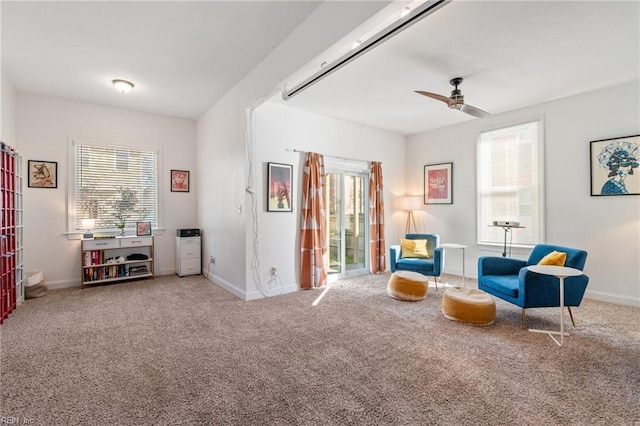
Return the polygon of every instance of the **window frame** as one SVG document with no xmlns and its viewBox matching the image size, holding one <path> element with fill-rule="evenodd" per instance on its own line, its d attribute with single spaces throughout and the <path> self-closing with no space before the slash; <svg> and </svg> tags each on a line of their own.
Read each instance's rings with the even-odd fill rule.
<svg viewBox="0 0 640 426">
<path fill-rule="evenodd" d="M 134 145 L 111 140 L 70 137 L 68 140 L 68 149 L 67 194 L 67 235 L 69 239 L 81 239 L 85 230 L 76 228 L 76 196 L 75 192 L 76 176 L 76 161 L 75 150 L 76 144 L 101 146 L 111 148 L 117 150 L 143 150 L 154 151 L 156 158 L 156 221 L 156 225 L 153 229 L 154 233 L 158 235 L 164 233 L 164 225 L 162 203 L 163 186 L 161 177 L 162 173 L 162 151 L 159 147 L 140 145 Z M 111 234 L 119 233 L 121 231 L 117 228 L 96 228 L 96 232 Z M 124 229 L 129 231 L 133 230 L 136 231 L 134 227 Z"/>
<path fill-rule="evenodd" d="M 480 247 L 498 247 L 502 248 L 504 244 L 504 233 L 501 232 L 501 237 L 493 241 L 482 241 L 480 237 L 481 227 L 486 227 L 490 225 L 494 219 L 488 220 L 485 218 L 481 217 L 482 209 L 481 203 L 482 195 L 480 185 L 482 179 L 480 159 L 481 159 L 481 142 L 482 134 L 512 127 L 522 126 L 531 123 L 538 123 L 538 128 L 537 141 L 536 145 L 537 149 L 537 159 L 538 165 L 537 169 L 539 190 L 538 193 L 538 203 L 537 214 L 539 218 L 539 229 L 535 230 L 534 241 L 530 243 L 510 243 L 509 240 L 512 236 L 508 236 L 507 244 L 511 247 L 516 248 L 525 248 L 529 249 L 533 247 L 537 244 L 544 243 L 546 239 L 546 211 L 545 158 L 545 125 L 543 116 L 536 116 L 528 118 L 517 120 L 481 129 L 478 132 L 476 142 L 476 244 Z"/>
</svg>

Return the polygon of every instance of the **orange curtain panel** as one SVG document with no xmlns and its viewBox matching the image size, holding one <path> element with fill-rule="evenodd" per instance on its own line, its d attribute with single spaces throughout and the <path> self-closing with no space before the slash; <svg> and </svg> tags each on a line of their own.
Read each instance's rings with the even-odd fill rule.
<svg viewBox="0 0 640 426">
<path fill-rule="evenodd" d="M 323 198 L 322 177 L 324 173 L 324 162 L 322 154 L 308 153 L 304 168 L 302 201 L 301 242 L 301 278 L 300 285 L 302 289 L 309 289 L 315 287 L 322 287 L 326 281 L 327 273 L 324 263 L 324 256 L 327 250 L 326 239 L 326 224 L 324 202 Z"/>
<path fill-rule="evenodd" d="M 371 169 L 369 187 L 370 232 L 370 257 L 371 273 L 385 272 L 386 266 L 385 245 L 383 187 L 382 166 L 380 162 L 371 162 Z"/>
</svg>

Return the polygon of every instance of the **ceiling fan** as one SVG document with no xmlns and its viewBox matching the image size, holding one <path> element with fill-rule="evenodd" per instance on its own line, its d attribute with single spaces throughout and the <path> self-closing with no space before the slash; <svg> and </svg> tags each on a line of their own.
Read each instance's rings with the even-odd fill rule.
<svg viewBox="0 0 640 426">
<path fill-rule="evenodd" d="M 458 77 L 450 80 L 450 84 L 454 87 L 449 98 L 438 94 L 422 91 L 414 91 L 417 93 L 444 102 L 452 109 L 456 109 L 473 116 L 481 118 L 490 115 L 489 113 L 480 109 L 464 103 L 464 97 L 461 91 L 458 87 L 463 81 L 463 77 Z"/>
</svg>

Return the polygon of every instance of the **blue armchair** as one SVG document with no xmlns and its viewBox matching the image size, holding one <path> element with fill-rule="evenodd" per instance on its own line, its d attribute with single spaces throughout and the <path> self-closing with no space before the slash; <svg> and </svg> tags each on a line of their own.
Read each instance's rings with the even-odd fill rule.
<svg viewBox="0 0 640 426">
<path fill-rule="evenodd" d="M 502 257 L 495 257 L 483 256 L 478 259 L 478 288 L 497 297 L 522 308 L 522 328 L 526 328 L 525 310 L 529 308 L 552 307 L 559 307 L 560 303 L 559 279 L 553 276 L 538 274 L 529 271 L 526 266 L 537 264 L 545 256 L 553 251 L 563 252 L 567 254 L 564 266 L 583 270 L 587 256 L 586 251 L 560 246 L 544 244 L 538 244 L 533 249 L 528 260 L 524 260 Z M 572 323 L 575 327 L 573 315 L 571 311 L 571 306 L 579 306 L 584 295 L 589 279 L 586 275 L 565 278 L 565 305 L 568 309 Z"/>
<path fill-rule="evenodd" d="M 407 234 L 405 238 L 414 240 L 419 239 L 427 239 L 427 251 L 430 255 L 430 258 L 402 258 L 402 249 L 400 245 L 394 245 L 390 247 L 390 268 L 392 272 L 399 271 L 410 271 L 419 273 L 428 276 L 433 276 L 437 291 L 438 277 L 441 275 L 444 268 L 444 251 L 440 246 L 440 239 L 439 235 L 431 234 Z"/>
</svg>

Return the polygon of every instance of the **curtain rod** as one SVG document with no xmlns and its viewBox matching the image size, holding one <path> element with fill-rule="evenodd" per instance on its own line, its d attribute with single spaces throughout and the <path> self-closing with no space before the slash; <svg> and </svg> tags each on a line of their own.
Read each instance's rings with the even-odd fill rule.
<svg viewBox="0 0 640 426">
<path fill-rule="evenodd" d="M 367 160 L 352 158 L 345 157 L 341 156 L 330 155 L 320 154 L 324 156 L 322 157 L 327 157 L 345 160 L 346 161 L 356 161 L 369 163 L 374 162 L 371 160 Z M 306 154 L 310 152 L 296 149 L 291 149 L 287 148 L 286 151 L 290 151 L 300 153 Z"/>
<path fill-rule="evenodd" d="M 334 72 L 393 36 L 408 28 L 452 1 L 453 0 L 432 0 L 426 2 L 414 9 L 412 13 L 388 26 L 364 42 L 359 46 L 324 67 L 313 75 L 297 85 L 290 90 L 282 89 L 282 96 L 285 101 L 311 86 L 330 74 Z"/>
</svg>

